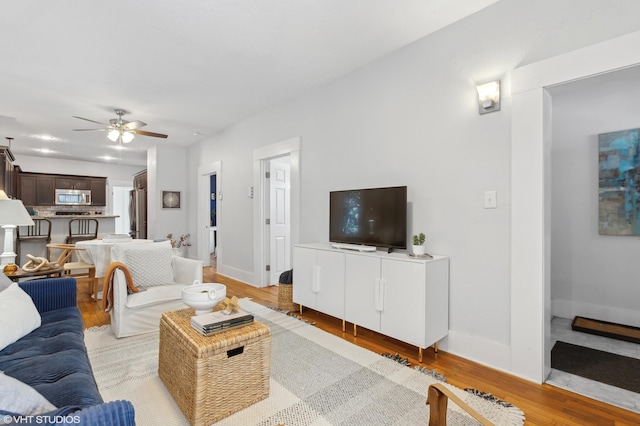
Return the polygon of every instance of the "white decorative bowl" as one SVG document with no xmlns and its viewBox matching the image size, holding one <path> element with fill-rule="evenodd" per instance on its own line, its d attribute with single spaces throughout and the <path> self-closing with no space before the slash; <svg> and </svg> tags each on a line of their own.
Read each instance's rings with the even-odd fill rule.
<svg viewBox="0 0 640 426">
<path fill-rule="evenodd" d="M 201 283 L 197 279 L 193 284 L 182 289 L 182 299 L 184 303 L 195 310 L 195 314 L 199 315 L 211 312 L 213 308 L 225 299 L 226 295 L 226 287 L 224 284 L 216 283 Z"/>
</svg>

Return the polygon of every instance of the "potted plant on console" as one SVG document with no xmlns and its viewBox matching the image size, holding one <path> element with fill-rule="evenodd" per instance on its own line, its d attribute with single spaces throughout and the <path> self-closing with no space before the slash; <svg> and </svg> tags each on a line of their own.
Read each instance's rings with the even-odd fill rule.
<svg viewBox="0 0 640 426">
<path fill-rule="evenodd" d="M 413 235 L 413 241 L 412 252 L 414 256 L 423 256 L 425 253 L 425 249 L 424 245 L 425 241 L 425 233 L 421 233 L 417 235 Z"/>
</svg>

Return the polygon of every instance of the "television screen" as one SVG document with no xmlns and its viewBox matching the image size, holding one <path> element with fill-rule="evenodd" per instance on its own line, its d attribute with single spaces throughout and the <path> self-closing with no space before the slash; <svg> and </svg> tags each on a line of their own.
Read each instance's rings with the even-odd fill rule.
<svg viewBox="0 0 640 426">
<path fill-rule="evenodd" d="M 379 247 L 406 249 L 407 193 L 407 186 L 395 187 L 337 191 L 330 192 L 330 242 L 341 243 L 361 244 Z"/>
</svg>

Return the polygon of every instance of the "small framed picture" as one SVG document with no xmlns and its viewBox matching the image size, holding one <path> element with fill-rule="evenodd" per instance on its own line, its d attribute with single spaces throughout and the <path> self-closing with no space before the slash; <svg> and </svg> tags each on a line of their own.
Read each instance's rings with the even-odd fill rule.
<svg viewBox="0 0 640 426">
<path fill-rule="evenodd" d="M 162 208 L 167 208 L 171 209 L 176 208 L 180 208 L 180 191 L 162 191 Z"/>
</svg>

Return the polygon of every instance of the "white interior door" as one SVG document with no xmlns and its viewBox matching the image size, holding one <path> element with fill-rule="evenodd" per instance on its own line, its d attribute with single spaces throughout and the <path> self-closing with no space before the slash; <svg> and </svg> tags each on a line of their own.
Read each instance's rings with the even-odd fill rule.
<svg viewBox="0 0 640 426">
<path fill-rule="evenodd" d="M 277 284 L 281 273 L 291 268 L 291 232 L 290 197 L 290 165 L 288 157 L 281 159 L 275 159 L 269 162 L 269 191 L 270 195 L 269 200 L 269 250 L 270 254 L 269 258 L 270 272 L 269 280 L 270 284 Z"/>
</svg>

